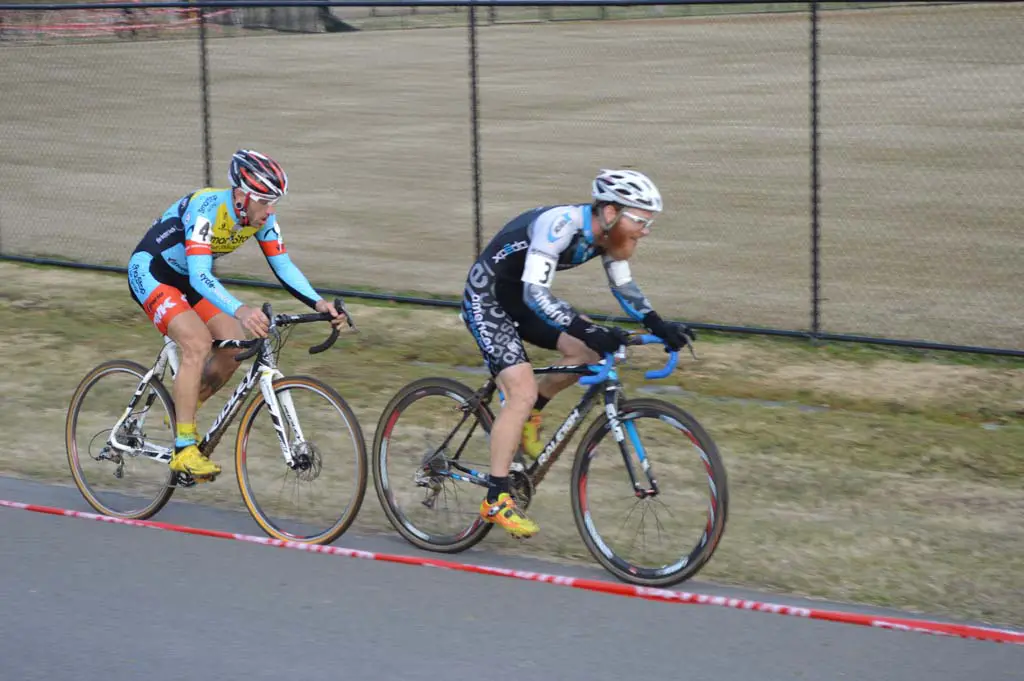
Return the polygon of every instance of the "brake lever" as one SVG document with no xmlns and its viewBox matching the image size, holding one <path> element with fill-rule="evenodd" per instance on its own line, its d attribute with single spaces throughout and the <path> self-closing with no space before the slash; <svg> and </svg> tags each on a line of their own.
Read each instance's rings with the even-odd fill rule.
<svg viewBox="0 0 1024 681">
<path fill-rule="evenodd" d="M 359 333 L 359 329 L 355 325 L 353 320 L 341 297 L 336 297 L 334 303 L 335 303 L 335 307 L 340 313 L 344 314 L 348 325 L 354 332 Z"/>
<path fill-rule="evenodd" d="M 684 335 L 685 341 L 685 346 L 688 350 L 695 361 L 700 361 L 696 353 L 692 342 L 691 341 L 689 336 Z"/>
</svg>

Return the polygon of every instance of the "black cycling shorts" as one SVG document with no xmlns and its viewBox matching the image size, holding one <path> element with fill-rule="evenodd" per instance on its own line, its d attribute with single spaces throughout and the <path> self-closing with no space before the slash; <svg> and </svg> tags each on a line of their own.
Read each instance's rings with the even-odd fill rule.
<svg viewBox="0 0 1024 681">
<path fill-rule="evenodd" d="M 484 277 L 485 281 L 475 280 L 472 275 L 466 287 L 463 302 L 462 319 L 474 337 L 492 376 L 497 376 L 503 369 L 530 361 L 522 341 L 550 350 L 556 350 L 561 330 L 547 323 L 527 306 L 523 299 L 523 288 L 521 283 L 494 282 L 490 277 Z"/>
</svg>

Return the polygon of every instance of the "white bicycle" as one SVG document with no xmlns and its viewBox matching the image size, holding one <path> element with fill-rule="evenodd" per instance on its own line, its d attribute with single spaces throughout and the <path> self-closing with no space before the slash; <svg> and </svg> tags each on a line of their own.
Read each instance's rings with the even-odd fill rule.
<svg viewBox="0 0 1024 681">
<path fill-rule="evenodd" d="M 273 538 L 312 544 L 328 544 L 342 535 L 358 515 L 367 483 L 367 457 L 362 430 L 354 413 L 339 394 L 320 379 L 307 376 L 284 376 L 277 368 L 277 356 L 293 325 L 331 320 L 328 314 L 273 315 L 269 303 L 262 310 L 271 322 L 268 338 L 249 340 L 213 340 L 214 348 L 244 348 L 237 361 L 257 357 L 197 446 L 210 457 L 226 429 L 243 409 L 235 444 L 235 471 L 243 502 L 260 527 Z M 192 488 L 197 482 L 190 475 L 173 472 L 167 465 L 173 453 L 176 424 L 174 404 L 163 380 L 168 369 L 173 380 L 180 368 L 176 344 L 165 335 L 165 344 L 150 369 L 124 358 L 101 363 L 85 375 L 71 398 L 66 421 L 66 450 L 74 482 L 88 503 L 101 514 L 126 519 L 149 519 L 165 506 L 177 488 Z M 333 346 L 340 333 L 334 327 L 328 339 L 308 350 L 313 355 Z M 352 322 L 340 298 L 334 304 Z M 248 396 L 257 383 L 260 389 L 245 408 Z"/>
</svg>

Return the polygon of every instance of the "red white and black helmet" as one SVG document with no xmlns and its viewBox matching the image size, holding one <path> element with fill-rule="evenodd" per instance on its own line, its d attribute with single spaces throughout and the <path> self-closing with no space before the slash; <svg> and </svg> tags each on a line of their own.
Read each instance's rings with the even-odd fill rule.
<svg viewBox="0 0 1024 681">
<path fill-rule="evenodd" d="M 242 149 L 235 152 L 232 157 L 228 176 L 231 186 L 242 190 L 260 199 L 274 201 L 284 196 L 287 192 L 287 176 L 280 164 L 267 156 L 255 151 Z"/>
</svg>

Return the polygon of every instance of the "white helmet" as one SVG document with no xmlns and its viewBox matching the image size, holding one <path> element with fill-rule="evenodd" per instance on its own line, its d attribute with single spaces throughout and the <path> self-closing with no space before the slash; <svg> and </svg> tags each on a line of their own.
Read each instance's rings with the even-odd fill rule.
<svg viewBox="0 0 1024 681">
<path fill-rule="evenodd" d="M 592 195 L 595 200 L 602 201 L 659 212 L 663 210 L 663 202 L 659 191 L 650 179 L 640 172 L 629 170 L 614 170 L 602 169 L 593 182 Z"/>
</svg>

